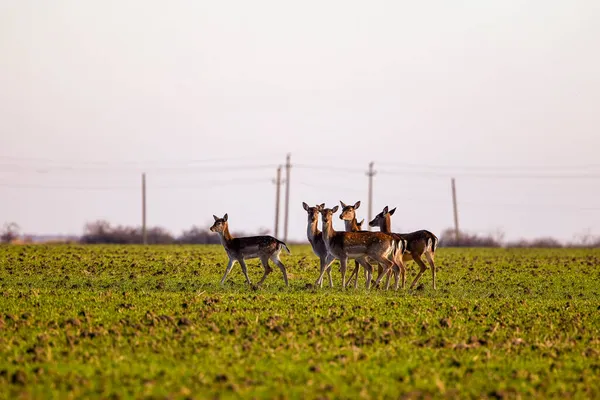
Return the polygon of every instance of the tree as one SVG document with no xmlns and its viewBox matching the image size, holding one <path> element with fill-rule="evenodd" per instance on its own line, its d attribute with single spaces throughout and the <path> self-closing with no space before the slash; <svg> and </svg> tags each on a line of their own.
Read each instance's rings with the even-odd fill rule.
<svg viewBox="0 0 600 400">
<path fill-rule="evenodd" d="M 0 241 L 4 243 L 10 243 L 14 240 L 18 238 L 20 229 L 19 225 L 13 222 L 9 223 L 5 223 L 3 228 L 2 233 L 0 236 Z"/>
</svg>

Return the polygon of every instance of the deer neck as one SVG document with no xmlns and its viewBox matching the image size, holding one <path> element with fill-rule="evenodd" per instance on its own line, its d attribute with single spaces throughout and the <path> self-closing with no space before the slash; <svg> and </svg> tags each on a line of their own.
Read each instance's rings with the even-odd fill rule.
<svg viewBox="0 0 600 400">
<path fill-rule="evenodd" d="M 334 228 L 333 230 L 332 220 L 328 220 L 330 221 L 323 221 L 323 227 L 322 225 L 323 233 L 323 238 L 326 243 L 334 236 L 335 232 Z"/>
<path fill-rule="evenodd" d="M 352 220 L 345 220 L 344 222 L 345 224 L 345 228 L 346 232 L 354 232 L 359 231 L 358 224 L 357 226 L 357 221 L 356 217 L 353 217 Z"/>
<path fill-rule="evenodd" d="M 383 220 L 380 224 L 380 230 L 381 232 L 390 233 L 391 231 L 391 219 L 390 215 L 386 215 Z"/>
<path fill-rule="evenodd" d="M 312 220 L 312 219 L 308 221 L 307 230 L 307 237 L 309 241 L 312 241 L 317 234 L 321 232 L 318 229 L 318 219 Z"/>
<path fill-rule="evenodd" d="M 227 243 L 231 241 L 233 238 L 229 231 L 228 226 L 229 225 L 225 225 L 223 232 L 219 232 L 219 236 L 223 245 L 223 246 L 227 247 Z"/>
</svg>

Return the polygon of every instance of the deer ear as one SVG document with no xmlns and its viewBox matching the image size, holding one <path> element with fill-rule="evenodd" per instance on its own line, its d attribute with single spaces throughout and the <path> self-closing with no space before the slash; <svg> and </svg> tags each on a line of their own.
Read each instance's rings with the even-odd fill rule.
<svg viewBox="0 0 600 400">
<path fill-rule="evenodd" d="M 304 202 L 302 204 L 304 209 L 306 210 L 304 211 L 308 211 L 309 206 Z"/>
<path fill-rule="evenodd" d="M 388 206 L 385 206 L 383 210 L 383 214 L 387 214 L 388 212 Z"/>
<path fill-rule="evenodd" d="M 359 208 L 361 203 L 360 201 L 357 201 L 354 206 L 355 209 Z"/>
<path fill-rule="evenodd" d="M 396 210 L 396 208 L 395 208 L 389 211 L 390 216 L 391 215 L 393 215 Z"/>
<path fill-rule="evenodd" d="M 333 206 L 332 213 L 333 213 L 337 212 L 339 208 L 337 205 L 334 207 Z"/>
<path fill-rule="evenodd" d="M 228 214 L 226 213 L 223 218 L 223 219 L 226 223 L 228 219 Z"/>
<path fill-rule="evenodd" d="M 220 219 L 215 215 L 213 215 L 214 220 L 217 221 Z"/>
<path fill-rule="evenodd" d="M 323 204 L 318 205 L 319 209 L 321 210 L 325 208 L 325 203 L 321 203 Z"/>
<path fill-rule="evenodd" d="M 362 219 L 358 224 L 358 225 L 362 225 L 364 223 L 364 219 Z"/>
<path fill-rule="evenodd" d="M 348 206 L 346 204 L 341 201 L 340 202 L 342 208 L 346 208 Z"/>
</svg>

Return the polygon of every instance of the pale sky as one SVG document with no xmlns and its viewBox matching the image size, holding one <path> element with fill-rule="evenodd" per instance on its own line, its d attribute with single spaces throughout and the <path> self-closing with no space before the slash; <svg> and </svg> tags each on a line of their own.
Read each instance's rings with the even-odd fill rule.
<svg viewBox="0 0 600 400">
<path fill-rule="evenodd" d="M 508 239 L 552 236 L 566 241 L 587 230 L 600 235 L 600 15 L 599 1 L 377 1 L 155 1 L 143 0 L 64 1 L 0 0 L 0 222 L 16 221 L 26 233 L 81 233 L 86 222 L 104 218 L 115 224 L 140 225 L 140 171 L 148 173 L 148 224 L 165 227 L 176 235 L 193 225 L 209 226 L 213 215 L 229 214 L 231 230 L 248 231 L 273 227 L 275 166 L 293 155 L 289 238 L 306 238 L 306 216 L 300 202 L 333 204 L 362 200 L 358 219 L 367 218 L 367 165 L 376 162 L 374 213 L 386 205 L 399 208 L 392 220 L 394 231 L 428 229 L 438 234 L 453 223 L 449 177 L 456 176 L 461 228 L 471 233 L 505 232 Z"/>
</svg>

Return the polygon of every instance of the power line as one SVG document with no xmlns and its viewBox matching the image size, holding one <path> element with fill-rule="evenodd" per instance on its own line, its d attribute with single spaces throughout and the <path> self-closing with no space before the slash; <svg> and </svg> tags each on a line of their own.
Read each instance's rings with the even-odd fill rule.
<svg viewBox="0 0 600 400">
<path fill-rule="evenodd" d="M 89 186 L 83 185 L 79 186 L 75 185 L 55 185 L 8 183 L 0 182 L 0 187 L 14 188 L 35 189 L 81 190 L 99 190 L 104 191 L 133 190 L 138 191 L 140 186 Z M 185 189 L 206 188 L 224 186 L 249 184 L 260 183 L 266 183 L 270 180 L 260 178 L 262 179 L 245 179 L 221 181 L 211 181 L 199 182 L 195 185 L 152 185 L 149 189 Z"/>
<path fill-rule="evenodd" d="M 537 174 L 515 173 L 511 174 L 501 173 L 475 173 L 463 172 L 459 173 L 451 172 L 441 172 L 420 170 L 410 170 L 389 169 L 377 171 L 384 175 L 422 176 L 436 178 L 442 178 L 446 179 L 454 176 L 461 177 L 500 179 L 600 179 L 600 173 L 588 173 L 552 174 Z M 335 173 L 355 174 L 364 173 L 364 171 L 357 168 L 348 168 L 326 165 L 321 165 L 299 164 L 297 167 L 301 169 L 308 169 L 324 171 Z"/>
<path fill-rule="evenodd" d="M 563 179 L 600 179 L 600 174 L 564 174 L 558 175 L 536 174 L 495 174 L 465 173 L 443 173 L 423 171 L 412 171 L 390 170 L 381 170 L 380 173 L 384 175 L 423 176 L 446 179 L 453 177 L 477 178 L 494 179 L 554 179 L 558 180 Z"/>
<path fill-rule="evenodd" d="M 254 160 L 258 159 L 263 160 L 268 157 L 274 158 L 280 154 L 271 153 L 270 154 L 234 157 L 206 158 L 202 159 L 174 160 L 149 160 L 143 161 L 121 160 L 101 160 L 97 161 L 81 160 L 61 160 L 45 158 L 18 157 L 12 156 L 0 155 L 0 160 L 4 159 L 18 162 L 41 163 L 52 164 L 58 166 L 67 164 L 71 165 L 106 166 L 137 166 L 141 168 L 153 164 L 158 164 L 175 165 L 173 164 L 186 165 L 195 164 L 229 162 L 237 160 Z"/>
<path fill-rule="evenodd" d="M 378 164 L 394 167 L 394 166 L 408 168 L 434 169 L 469 170 L 542 170 L 587 169 L 595 169 L 600 168 L 600 164 L 561 165 L 511 165 L 513 166 L 506 165 L 502 166 L 482 165 L 452 165 L 448 164 L 444 165 L 420 164 L 399 162 L 382 162 L 378 161 Z"/>
<path fill-rule="evenodd" d="M 28 172 L 44 174 L 60 172 L 75 173 L 117 173 L 127 172 L 137 174 L 143 170 L 155 174 L 182 173 L 217 173 L 241 171 L 267 169 L 277 168 L 277 164 L 254 164 L 226 166 L 199 166 L 177 167 L 131 168 L 115 167 L 82 167 L 52 166 L 41 167 L 25 166 L 14 164 L 0 164 L 0 171 L 9 172 Z M 8 167 L 8 169 L 2 167 Z"/>
<path fill-rule="evenodd" d="M 321 165 L 300 164 L 296 165 L 295 163 L 294 167 L 302 169 L 319 170 L 323 170 L 348 173 L 354 174 L 355 173 L 360 174 L 364 173 L 364 170 L 356 168 L 347 168 L 335 166 Z"/>
</svg>

